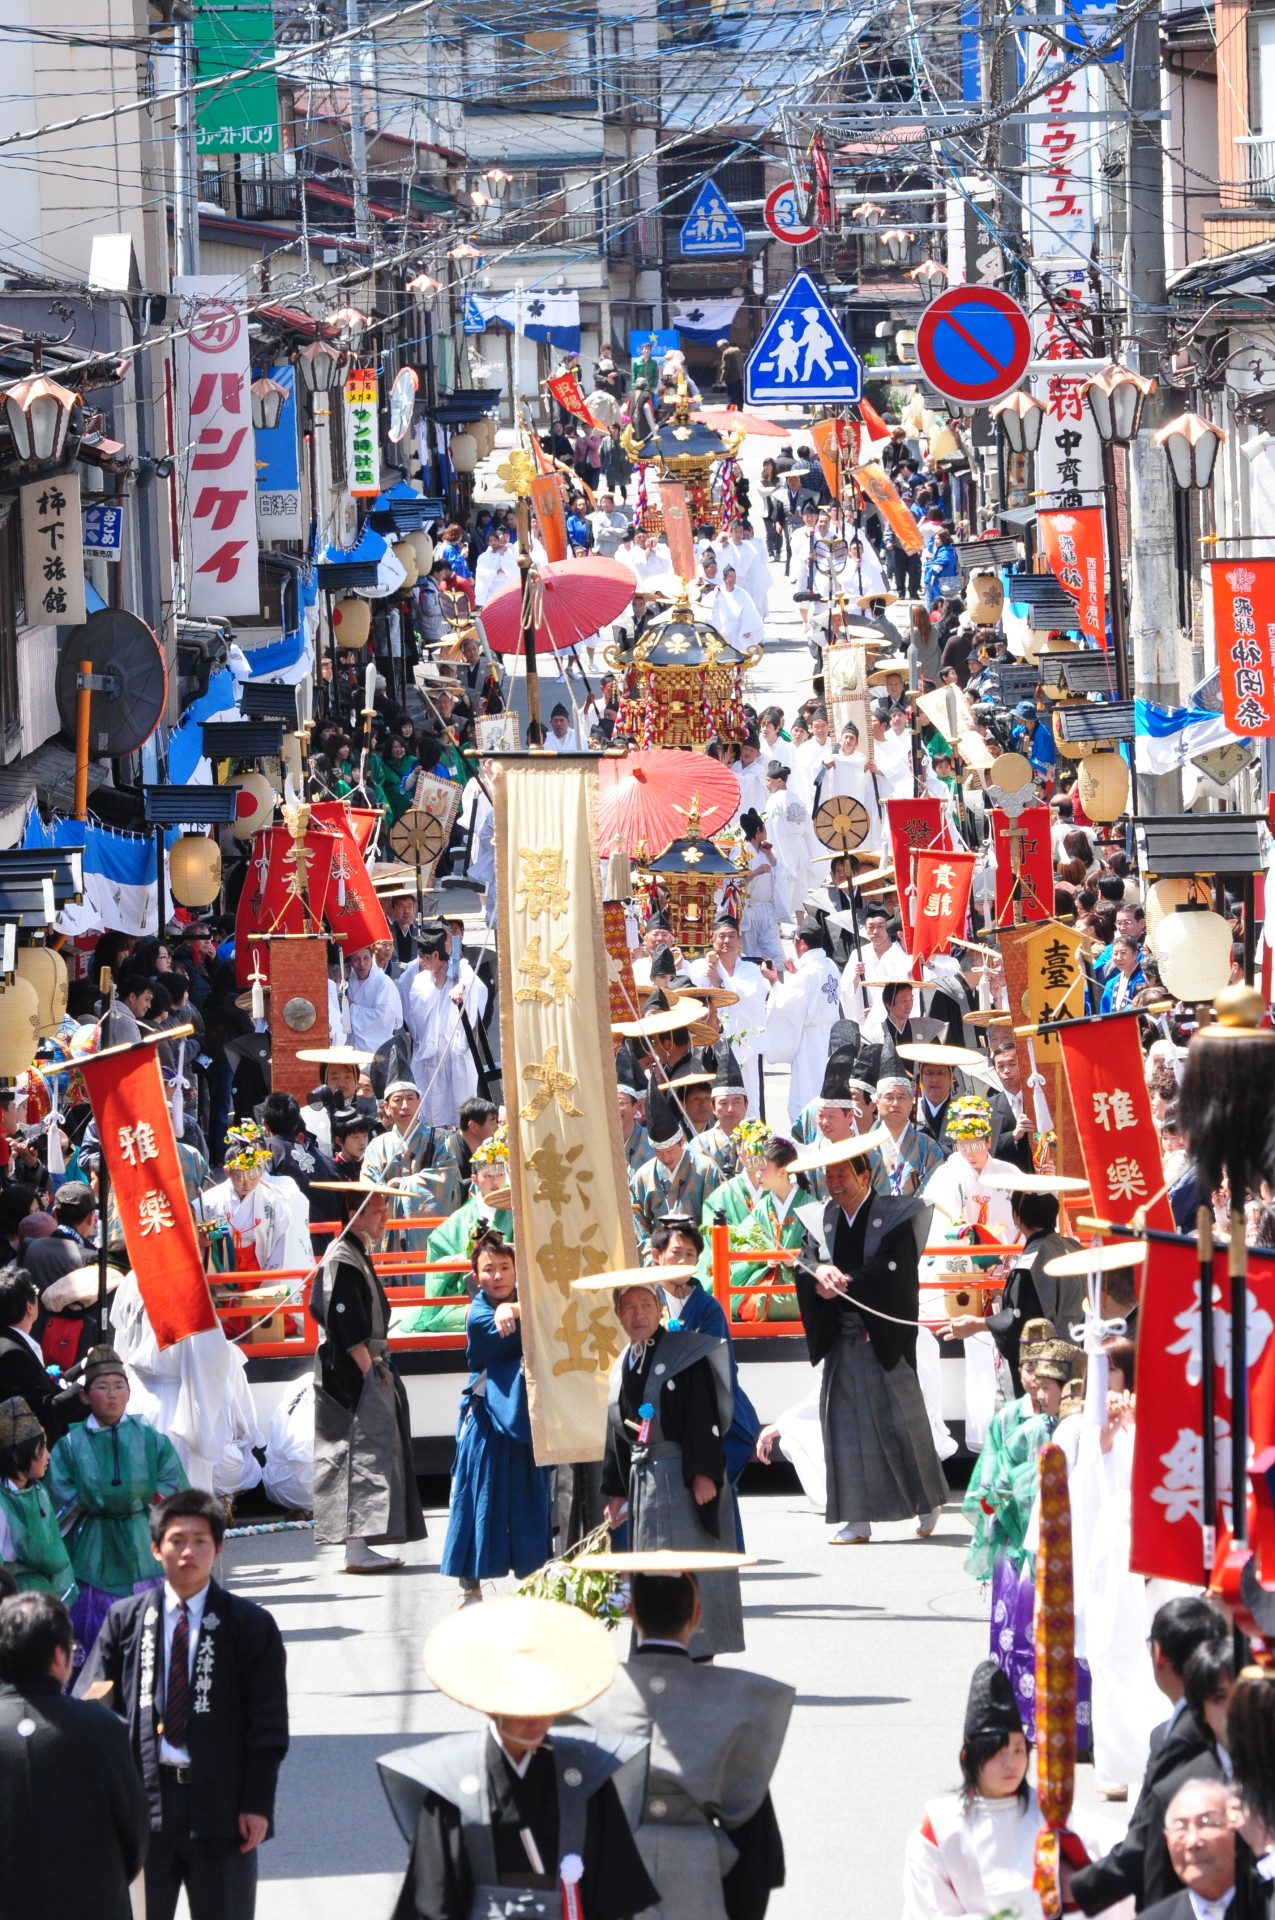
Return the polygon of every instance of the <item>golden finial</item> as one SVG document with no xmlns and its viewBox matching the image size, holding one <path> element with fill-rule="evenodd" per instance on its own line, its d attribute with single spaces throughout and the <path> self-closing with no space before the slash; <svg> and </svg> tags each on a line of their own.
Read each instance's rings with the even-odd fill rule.
<svg viewBox="0 0 1275 1920">
<path fill-rule="evenodd" d="M 521 449 L 512 449 L 497 469 L 497 475 L 507 490 L 516 498 L 522 499 L 530 496 L 532 482 L 535 476 L 535 468 L 531 456 Z"/>
</svg>

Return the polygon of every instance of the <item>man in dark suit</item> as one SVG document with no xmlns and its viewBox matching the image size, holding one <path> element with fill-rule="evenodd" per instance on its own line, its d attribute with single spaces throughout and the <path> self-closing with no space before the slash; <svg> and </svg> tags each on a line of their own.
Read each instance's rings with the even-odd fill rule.
<svg viewBox="0 0 1275 1920">
<path fill-rule="evenodd" d="M 34 1283 L 24 1268 L 11 1264 L 0 1269 L 0 1399 L 22 1397 L 44 1427 L 50 1447 L 67 1431 L 75 1395 L 59 1397 L 57 1386 L 45 1367 L 41 1352 L 31 1334 L 39 1312 L 39 1299 Z"/>
<path fill-rule="evenodd" d="M 0 1911 L 27 1920 L 61 1920 L 68 1914 L 92 1914 L 95 1920 L 131 1920 L 129 1886 L 141 1870 L 150 1838 L 144 1794 L 130 1763 L 126 1730 L 104 1708 L 68 1698 L 62 1690 L 71 1677 L 73 1637 L 69 1613 L 53 1595 L 33 1590 L 0 1603 Z"/>
<path fill-rule="evenodd" d="M 152 1837 L 146 1868 L 147 1920 L 171 1920 L 184 1884 L 193 1920 L 251 1920 L 255 1910 L 258 1847 L 271 1833 L 278 1770 L 288 1747 L 285 1654 L 277 1625 L 267 1611 L 219 1586 L 210 1575 L 225 1532 L 225 1513 L 211 1494 L 187 1487 L 151 1509 L 152 1550 L 165 1576 L 164 1585 L 113 1605 L 76 1689 L 83 1696 L 108 1700 L 126 1719 L 132 1757 L 147 1799 Z"/>
<path fill-rule="evenodd" d="M 1237 1859 L 1236 1836 L 1227 1816 L 1231 1789 L 1221 1780 L 1192 1779 L 1178 1789 L 1167 1807 L 1163 1830 L 1172 1866 L 1181 1885 L 1178 1891 L 1142 1910 L 1150 1920 L 1222 1920 L 1235 1892 Z"/>
<path fill-rule="evenodd" d="M 1218 1609 L 1193 1595 L 1170 1600 L 1157 1610 L 1151 1628 L 1150 1649 L 1156 1685 L 1174 1705 L 1169 1720 L 1152 1733 L 1147 1771 L 1125 1837 L 1104 1857 L 1071 1876 L 1072 1897 L 1085 1914 L 1095 1914 L 1132 1894 L 1140 1908 L 1144 1905 L 1143 1873 L 1149 1835 L 1164 1813 L 1156 1798 L 1156 1790 L 1177 1769 L 1210 1751 L 1211 1737 L 1187 1707 L 1183 1673 L 1192 1652 L 1204 1642 L 1225 1638 L 1228 1626 Z"/>
</svg>

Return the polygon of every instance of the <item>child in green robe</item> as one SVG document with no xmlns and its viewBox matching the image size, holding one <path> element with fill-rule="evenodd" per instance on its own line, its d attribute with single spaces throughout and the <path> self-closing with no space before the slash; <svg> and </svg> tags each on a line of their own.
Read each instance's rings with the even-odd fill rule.
<svg viewBox="0 0 1275 1920">
<path fill-rule="evenodd" d="M 0 1560 L 16 1578 L 20 1591 L 48 1591 L 69 1607 L 77 1597 L 76 1579 L 61 1536 L 54 1500 L 41 1484 L 49 1466 L 50 1457 L 44 1429 L 23 1398 L 15 1396 L 0 1402 Z"/>
<path fill-rule="evenodd" d="M 128 1414 L 129 1384 L 122 1361 L 111 1347 L 93 1346 L 86 1357 L 80 1397 L 88 1409 L 87 1419 L 73 1426 L 53 1449 L 48 1484 L 56 1507 L 80 1593 L 71 1611 L 76 1640 L 86 1658 L 114 1601 L 160 1584 L 150 1540 L 148 1511 L 155 1502 L 189 1484 L 173 1444 L 157 1430 Z"/>
</svg>

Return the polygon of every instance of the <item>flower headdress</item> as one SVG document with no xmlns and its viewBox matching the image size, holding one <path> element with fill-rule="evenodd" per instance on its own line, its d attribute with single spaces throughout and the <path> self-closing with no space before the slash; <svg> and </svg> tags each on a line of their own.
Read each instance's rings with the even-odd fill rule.
<svg viewBox="0 0 1275 1920">
<path fill-rule="evenodd" d="M 249 1172 L 268 1167 L 272 1161 L 272 1153 L 264 1131 L 253 1121 L 242 1121 L 228 1129 L 226 1135 L 226 1151 L 223 1164 L 227 1171 Z"/>
<path fill-rule="evenodd" d="M 949 1138 L 955 1141 L 973 1141 L 990 1139 L 992 1130 L 990 1103 L 979 1095 L 959 1096 L 952 1101 L 947 1117 L 946 1132 Z"/>
<path fill-rule="evenodd" d="M 509 1152 L 506 1126 L 500 1126 L 494 1134 L 474 1149 L 471 1158 L 474 1165 L 508 1164 Z"/>
<path fill-rule="evenodd" d="M 729 1136 L 740 1152 L 748 1156 L 759 1157 L 774 1138 L 773 1130 L 762 1119 L 744 1119 Z"/>
</svg>

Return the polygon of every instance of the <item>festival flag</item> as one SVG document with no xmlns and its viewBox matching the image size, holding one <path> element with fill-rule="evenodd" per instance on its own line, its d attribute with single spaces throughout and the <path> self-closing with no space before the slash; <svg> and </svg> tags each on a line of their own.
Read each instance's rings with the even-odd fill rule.
<svg viewBox="0 0 1275 1920">
<path fill-rule="evenodd" d="M 998 928 L 1024 921 L 1050 921 L 1054 916 L 1054 882 L 1051 841 L 1051 816 L 1048 806 L 1028 806 L 1012 817 L 998 807 L 990 810 L 995 858 L 995 919 Z"/>
<path fill-rule="evenodd" d="M 1248 558 L 1237 562 L 1215 560 L 1210 562 L 1216 648 L 1224 723 L 1239 736 L 1275 736 L 1275 558 Z"/>
<path fill-rule="evenodd" d="M 1151 1241 L 1140 1298 L 1136 1370 L 1137 1414 L 1133 1458 L 1131 1570 L 1144 1576 L 1166 1578 L 1198 1588 L 1205 1576 L 1203 1532 L 1203 1436 L 1200 1271 L 1195 1242 Z M 1258 1458 L 1275 1437 L 1275 1260 L 1251 1249 L 1248 1256 L 1247 1295 L 1248 1419 L 1252 1458 Z M 1218 1516 L 1229 1518 L 1231 1501 L 1230 1294 L 1226 1248 L 1215 1253 L 1212 1285 L 1214 1341 L 1214 1435 Z"/>
<path fill-rule="evenodd" d="M 555 562 L 568 558 L 570 550 L 561 484 L 555 474 L 551 472 L 538 475 L 530 483 L 531 500 L 535 510 L 547 559 Z"/>
<path fill-rule="evenodd" d="M 899 797 L 887 800 L 886 807 L 890 841 L 905 949 L 912 954 L 915 889 L 912 858 L 923 850 L 947 852 L 952 845 L 943 810 L 943 802 L 937 797 Z"/>
<path fill-rule="evenodd" d="M 810 430 L 812 440 L 817 451 L 826 483 L 834 501 L 840 501 L 843 487 L 842 469 L 849 461 L 848 423 L 838 418 L 829 418 L 814 423 Z"/>
<path fill-rule="evenodd" d="M 1167 1195 L 1160 1191 L 1164 1184 L 1161 1157 L 1147 1087 L 1136 1013 L 1110 1015 L 1059 1031 L 1063 1060 L 1093 1204 L 1100 1218 L 1127 1224 L 1137 1210 L 1144 1209 L 1148 1226 L 1171 1232 L 1175 1226 Z"/>
<path fill-rule="evenodd" d="M 193 1334 L 212 1329 L 217 1323 L 204 1269 L 155 1045 L 144 1043 L 81 1057 L 80 1064 L 128 1254 L 158 1346 L 164 1349 Z"/>
<path fill-rule="evenodd" d="M 923 540 L 917 523 L 884 469 L 878 462 L 871 461 L 852 468 L 852 478 L 896 535 L 905 553 L 920 554 L 923 550 Z"/>
<path fill-rule="evenodd" d="M 346 800 L 316 801 L 311 803 L 311 821 L 351 835 L 360 853 L 365 859 L 376 836 L 378 828 L 384 824 L 384 812 L 380 809 L 358 808 L 351 805 Z"/>
<path fill-rule="evenodd" d="M 342 937 L 346 954 L 391 938 L 384 910 L 371 882 L 351 824 L 341 829 L 314 823 L 313 812 L 300 861 L 289 829 L 275 825 L 254 835 L 248 875 L 236 909 L 235 942 L 236 979 L 246 985 L 258 967 L 267 980 L 270 972 L 269 941 L 253 939 L 253 935 L 319 933 L 325 922 L 334 937 Z"/>
<path fill-rule="evenodd" d="M 1063 510 L 1040 510 L 1037 520 L 1042 552 L 1059 584 L 1076 601 L 1079 628 L 1100 647 L 1107 646 L 1102 511 L 1097 505 Z"/>
<path fill-rule="evenodd" d="M 694 579 L 698 570 L 693 531 L 684 484 L 662 480 L 660 488 L 660 505 L 664 521 L 664 531 L 673 570 L 679 577 L 688 582 Z"/>
<path fill-rule="evenodd" d="M 545 383 L 548 390 L 563 410 L 603 433 L 607 431 L 606 426 L 591 415 L 581 392 L 576 372 L 570 369 L 557 375 L 549 377 Z"/>
<path fill-rule="evenodd" d="M 596 825 L 597 775 L 594 765 L 531 758 L 497 763 L 495 778 L 499 967 L 507 986 L 501 997 L 501 1050 L 508 1117 L 512 1208 L 519 1251 L 521 1328 L 534 1452 L 538 1465 L 599 1460 L 604 1456 L 609 1369 L 621 1340 L 609 1295 L 572 1291 L 576 1279 L 636 1265 L 636 1251 L 615 1091 L 606 951 L 595 935 L 602 913 Z"/>
<path fill-rule="evenodd" d="M 948 953 L 949 937 L 964 933 L 976 857 L 974 852 L 933 852 L 927 850 L 915 855 L 915 919 L 911 950 L 916 957 L 927 960 L 939 952 Z"/>
<path fill-rule="evenodd" d="M 1024 942 L 1025 983 L 1023 1012 L 1028 1022 L 1041 1028 L 1055 1021 L 1083 1018 L 1085 1010 L 1085 974 L 1079 953 L 1085 938 L 1074 930 L 1054 920 L 1033 929 Z M 1060 1038 L 1057 1030 L 1039 1032 L 1033 1038 L 1038 1063 L 1061 1064 Z"/>
</svg>

